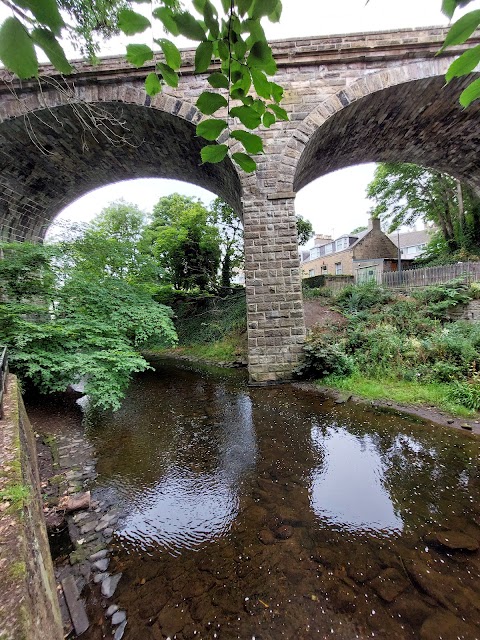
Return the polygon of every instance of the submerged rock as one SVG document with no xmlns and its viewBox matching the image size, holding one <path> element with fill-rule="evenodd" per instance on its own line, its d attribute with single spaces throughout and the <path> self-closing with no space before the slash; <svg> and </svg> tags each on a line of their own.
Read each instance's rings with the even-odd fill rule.
<svg viewBox="0 0 480 640">
<path fill-rule="evenodd" d="M 111 597 L 114 593 L 121 577 L 123 573 L 119 573 L 112 576 L 107 577 L 102 583 L 102 595 L 107 598 Z"/>
</svg>

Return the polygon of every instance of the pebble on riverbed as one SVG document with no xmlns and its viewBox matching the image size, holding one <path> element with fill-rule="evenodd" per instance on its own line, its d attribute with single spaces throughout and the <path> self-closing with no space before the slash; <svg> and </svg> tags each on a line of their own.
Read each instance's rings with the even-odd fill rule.
<svg viewBox="0 0 480 640">
<path fill-rule="evenodd" d="M 102 586 L 101 590 L 104 597 L 109 598 L 113 595 L 115 591 L 119 581 L 123 573 L 119 573 L 108 577 L 102 582 Z"/>
</svg>

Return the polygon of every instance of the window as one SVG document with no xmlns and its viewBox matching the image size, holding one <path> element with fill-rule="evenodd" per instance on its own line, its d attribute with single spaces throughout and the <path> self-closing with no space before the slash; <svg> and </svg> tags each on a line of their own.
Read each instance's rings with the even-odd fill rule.
<svg viewBox="0 0 480 640">
<path fill-rule="evenodd" d="M 325 245 L 325 255 L 327 255 L 333 252 L 333 243 L 332 243 Z"/>
<path fill-rule="evenodd" d="M 406 247 L 406 254 L 415 254 L 417 251 L 417 247 L 415 246 L 408 246 L 410 247 Z"/>
<path fill-rule="evenodd" d="M 310 269 L 309 272 L 309 277 L 314 277 L 315 275 L 315 271 L 314 269 Z"/>
<path fill-rule="evenodd" d="M 327 272 L 327 265 L 322 265 L 322 270 L 323 272 Z"/>
<path fill-rule="evenodd" d="M 336 263 L 335 264 L 335 274 L 337 275 L 341 275 L 342 273 L 342 263 L 340 262 Z"/>
<path fill-rule="evenodd" d="M 344 249 L 348 248 L 348 237 L 344 237 L 339 239 L 335 241 L 335 247 L 336 251 L 340 251 Z"/>
</svg>

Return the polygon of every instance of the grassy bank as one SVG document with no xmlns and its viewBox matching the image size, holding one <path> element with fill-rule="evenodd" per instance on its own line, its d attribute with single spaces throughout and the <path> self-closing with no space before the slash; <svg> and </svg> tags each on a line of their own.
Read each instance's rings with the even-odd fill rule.
<svg viewBox="0 0 480 640">
<path fill-rule="evenodd" d="M 331 304 L 342 313 L 342 322 L 335 326 L 319 327 L 311 332 L 305 345 L 305 360 L 300 372 L 306 377 L 315 378 L 324 385 L 372 400 L 390 401 L 408 405 L 432 406 L 460 417 L 474 417 L 480 408 L 480 323 L 454 319 L 452 311 L 479 297 L 478 285 L 468 285 L 459 280 L 443 285 L 432 286 L 409 295 L 395 294 L 372 283 L 348 286 L 331 300 Z"/>
<path fill-rule="evenodd" d="M 425 384 L 416 382 L 414 383 L 401 380 L 379 380 L 365 379 L 358 373 L 346 377 L 328 376 L 320 380 L 319 384 L 332 389 L 349 393 L 373 401 L 388 401 L 405 405 L 434 407 L 461 418 L 475 418 L 476 412 L 448 399 L 449 385 L 445 383 L 435 383 Z"/>
</svg>

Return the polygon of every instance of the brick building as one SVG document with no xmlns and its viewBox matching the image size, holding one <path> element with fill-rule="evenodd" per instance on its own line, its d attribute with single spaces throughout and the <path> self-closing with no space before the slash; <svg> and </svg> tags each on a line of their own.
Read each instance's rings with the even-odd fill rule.
<svg viewBox="0 0 480 640">
<path fill-rule="evenodd" d="M 344 235 L 334 240 L 329 236 L 317 236 L 308 258 L 302 261 L 303 278 L 319 275 L 355 275 L 357 270 L 366 269 L 371 270 L 373 265 L 376 271 L 380 268 L 384 270 L 395 270 L 398 253 L 397 247 L 387 235 L 382 232 L 379 219 L 370 219 L 368 229 L 355 235 Z"/>
</svg>

